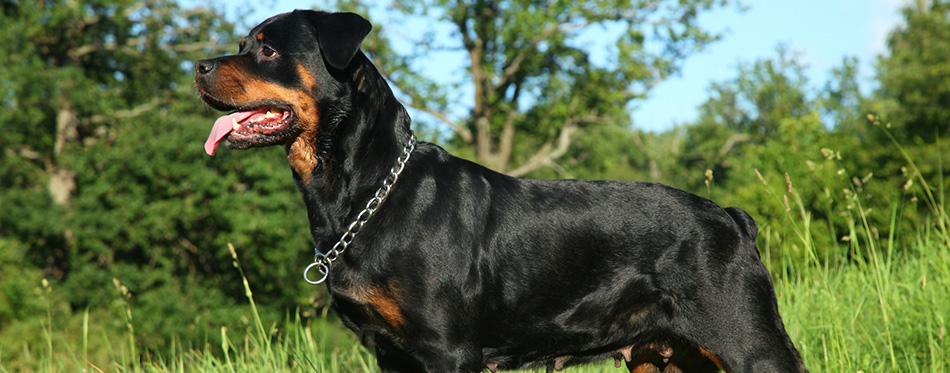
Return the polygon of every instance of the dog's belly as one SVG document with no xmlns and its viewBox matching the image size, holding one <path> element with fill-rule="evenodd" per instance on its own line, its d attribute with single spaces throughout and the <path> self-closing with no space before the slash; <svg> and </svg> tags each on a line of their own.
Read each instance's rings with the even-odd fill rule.
<svg viewBox="0 0 950 373">
<path fill-rule="evenodd" d="M 619 351 L 626 347 L 638 345 L 647 345 L 649 334 L 657 329 L 630 319 L 653 317 L 652 307 L 632 314 L 617 315 L 618 322 L 597 327 L 584 328 L 577 325 L 549 325 L 549 328 L 528 331 L 513 329 L 504 335 L 509 338 L 506 344 L 495 347 L 482 347 L 483 363 L 489 365 L 497 364 L 501 369 L 522 369 L 543 366 L 549 366 L 556 363 L 562 365 L 566 364 L 571 365 L 601 360 L 618 355 Z"/>
<path fill-rule="evenodd" d="M 551 283 L 545 288 L 538 288 L 512 304 L 517 306 L 488 313 L 486 317 L 490 320 L 485 323 L 482 353 L 485 364 L 496 363 L 503 369 L 519 369 L 547 365 L 558 359 L 562 363 L 574 364 L 604 359 L 617 354 L 618 350 L 644 341 L 667 326 L 673 313 L 673 301 L 659 290 L 646 275 L 631 275 L 634 271 L 628 268 L 625 276 L 618 275 L 594 276 L 585 282 L 581 276 L 570 284 Z M 584 294 L 575 298 L 568 297 L 575 294 Z M 542 296 L 546 293 L 554 296 Z M 562 296 L 555 295 L 560 291 Z"/>
</svg>

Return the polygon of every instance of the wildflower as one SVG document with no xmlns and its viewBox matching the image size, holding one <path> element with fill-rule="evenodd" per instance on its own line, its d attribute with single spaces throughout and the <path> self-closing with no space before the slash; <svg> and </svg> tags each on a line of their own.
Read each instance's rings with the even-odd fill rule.
<svg viewBox="0 0 950 373">
<path fill-rule="evenodd" d="M 237 256 L 236 251 L 233 245 L 229 242 L 228 244 L 228 248 L 233 258 L 233 259 L 237 260 L 238 259 Z"/>
<path fill-rule="evenodd" d="M 768 186 L 767 182 L 766 181 L 757 168 L 754 170 L 757 177 L 762 183 L 763 185 Z"/>
</svg>

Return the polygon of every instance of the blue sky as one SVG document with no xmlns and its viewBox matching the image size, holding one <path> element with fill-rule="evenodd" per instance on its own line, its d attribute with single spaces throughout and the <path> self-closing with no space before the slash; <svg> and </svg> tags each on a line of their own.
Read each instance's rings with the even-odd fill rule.
<svg viewBox="0 0 950 373">
<path fill-rule="evenodd" d="M 813 87 L 817 88 L 823 85 L 833 67 L 840 66 L 844 56 L 858 57 L 860 64 L 860 75 L 864 81 L 863 89 L 870 89 L 873 84 L 873 66 L 876 56 L 886 53 L 886 37 L 888 32 L 901 23 L 900 10 L 905 0 L 760 0 L 747 2 L 751 9 L 743 13 L 730 10 L 707 15 L 700 20 L 712 30 L 726 30 L 724 38 L 704 51 L 689 58 L 683 66 L 681 75 L 667 80 L 656 87 L 650 99 L 640 104 L 633 114 L 635 126 L 647 130 L 661 130 L 694 119 L 697 113 L 696 107 L 708 97 L 707 89 L 711 82 L 728 80 L 737 76 L 738 65 L 777 55 L 776 48 L 779 44 L 787 45 L 792 52 L 799 54 L 801 62 L 808 66 L 807 74 Z"/>
<path fill-rule="evenodd" d="M 696 109 L 708 96 L 709 83 L 735 78 L 738 65 L 776 56 L 776 48 L 781 44 L 799 56 L 798 60 L 807 66 L 807 74 L 814 89 L 823 85 L 833 67 L 839 66 L 845 57 L 851 56 L 859 58 L 863 89 L 870 90 L 873 86 L 873 64 L 879 54 L 886 53 L 886 34 L 901 23 L 900 9 L 908 0 L 745 0 L 746 11 L 740 12 L 734 7 L 702 15 L 699 22 L 708 29 L 724 33 L 724 39 L 689 57 L 682 66 L 681 74 L 669 78 L 655 87 L 647 100 L 637 103 L 632 114 L 635 127 L 646 131 L 662 131 L 694 119 L 698 113 Z M 256 8 L 251 19 L 245 20 L 251 26 L 274 14 L 289 11 L 295 8 L 310 8 L 321 2 L 274 0 L 272 4 Z M 376 23 L 387 24 L 387 29 L 403 37 L 418 33 L 426 24 L 417 22 L 391 23 L 384 19 L 376 19 Z M 435 63 L 444 66 L 460 66 L 465 59 L 435 57 Z M 453 75 L 445 75 L 444 79 L 458 79 L 458 72 Z M 370 18 L 385 16 L 371 13 Z M 458 100 L 466 101 L 465 93 Z M 443 69 L 450 72 L 458 68 Z"/>
</svg>

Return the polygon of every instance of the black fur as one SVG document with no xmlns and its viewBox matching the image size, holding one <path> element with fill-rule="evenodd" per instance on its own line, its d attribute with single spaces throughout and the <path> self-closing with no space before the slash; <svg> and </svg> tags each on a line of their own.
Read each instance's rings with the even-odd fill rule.
<svg viewBox="0 0 950 373">
<path fill-rule="evenodd" d="M 737 208 L 724 209 L 708 200 L 668 186 L 645 182 L 568 180 L 542 181 L 513 178 L 451 155 L 435 144 L 420 142 L 388 199 L 333 266 L 327 284 L 334 308 L 347 326 L 376 347 L 379 364 L 384 372 L 475 372 L 488 369 L 511 369 L 540 366 L 551 369 L 608 358 L 631 358 L 626 367 L 639 372 L 680 371 L 716 371 L 718 366 L 730 372 L 800 372 L 806 370 L 781 321 L 769 275 L 759 258 L 755 242 L 757 228 L 751 216 Z M 297 11 L 273 17 L 253 30 L 250 36 L 263 31 L 290 65 L 302 63 L 318 82 L 313 94 L 321 112 L 314 142 L 317 160 L 311 173 L 294 170 L 294 177 L 306 204 L 315 242 L 325 252 L 335 243 L 381 184 L 410 137 L 410 118 L 369 60 L 356 48 L 369 30 L 369 22 L 350 14 Z M 301 90 L 295 70 L 245 64 L 255 76 Z M 214 88 L 208 69 L 201 69 L 196 80 L 200 90 Z M 251 42 L 242 53 L 252 53 L 261 45 Z M 301 268 L 308 258 L 301 255 Z"/>
</svg>

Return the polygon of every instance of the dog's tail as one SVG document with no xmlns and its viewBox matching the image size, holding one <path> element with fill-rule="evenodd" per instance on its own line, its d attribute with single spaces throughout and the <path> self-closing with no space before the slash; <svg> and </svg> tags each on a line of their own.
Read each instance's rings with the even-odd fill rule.
<svg viewBox="0 0 950 373">
<path fill-rule="evenodd" d="M 739 226 L 746 235 L 754 241 L 757 235 L 758 231 L 757 225 L 752 217 L 748 213 L 741 209 L 736 207 L 730 207 L 725 209 L 725 210 Z"/>
</svg>

